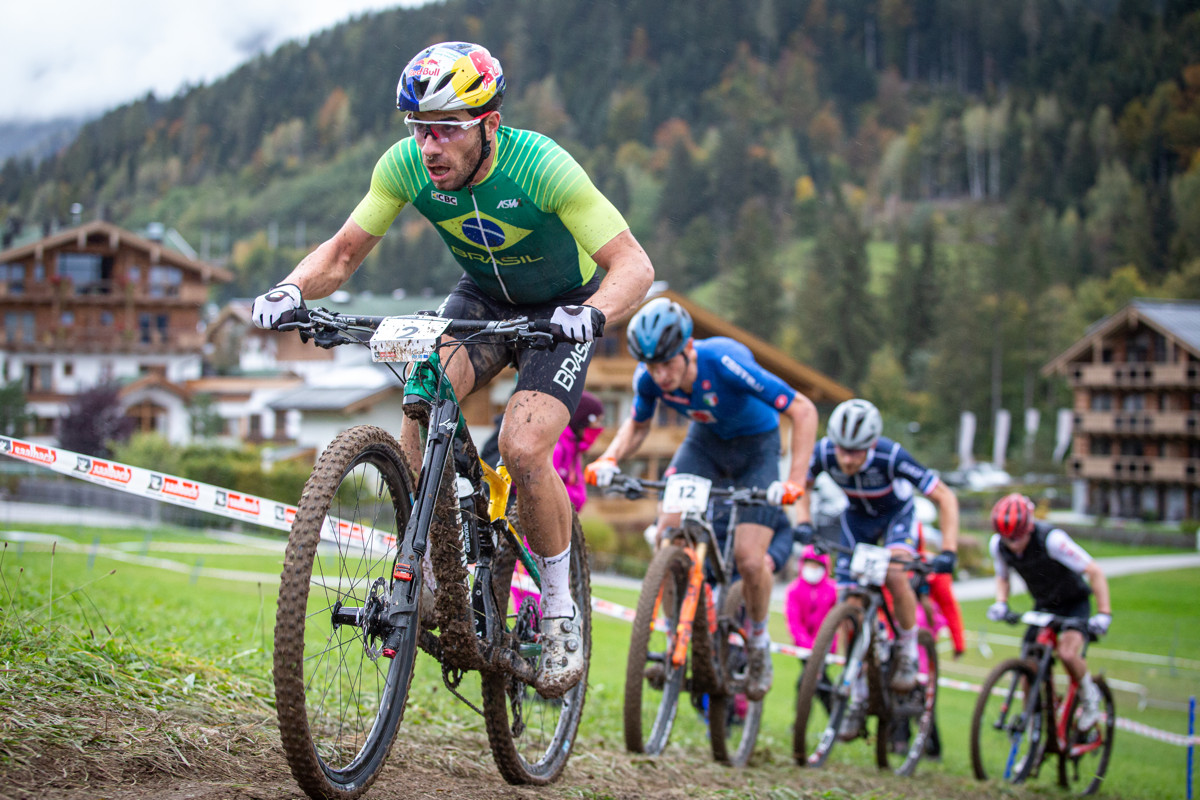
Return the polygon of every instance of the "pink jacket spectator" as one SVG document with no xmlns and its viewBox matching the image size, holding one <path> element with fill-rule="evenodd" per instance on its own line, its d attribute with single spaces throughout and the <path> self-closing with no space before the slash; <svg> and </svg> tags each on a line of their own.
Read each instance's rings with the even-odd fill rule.
<svg viewBox="0 0 1200 800">
<path fill-rule="evenodd" d="M 801 566 L 807 561 L 819 563 L 825 568 L 826 576 L 816 584 L 810 584 L 799 574 L 788 587 L 785 602 L 785 617 L 794 642 L 797 646 L 810 648 L 827 614 L 836 602 L 837 594 L 835 583 L 828 574 L 829 560 L 828 555 L 818 553 L 810 544 L 802 553 Z"/>
</svg>

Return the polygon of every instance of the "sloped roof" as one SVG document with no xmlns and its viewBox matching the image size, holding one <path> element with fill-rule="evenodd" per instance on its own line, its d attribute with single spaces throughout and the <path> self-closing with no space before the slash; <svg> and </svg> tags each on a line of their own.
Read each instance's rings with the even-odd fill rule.
<svg viewBox="0 0 1200 800">
<path fill-rule="evenodd" d="M 171 265 L 198 274 L 206 282 L 216 281 L 228 282 L 233 280 L 233 274 L 229 271 L 208 263 L 192 259 L 160 242 L 143 237 L 106 221 L 97 220 L 54 233 L 47 237 L 0 252 L 0 262 L 9 262 L 31 257 L 40 257 L 41 253 L 72 246 L 85 247 L 92 236 L 107 237 L 109 246 L 114 250 L 121 245 L 149 253 L 153 262 Z"/>
<path fill-rule="evenodd" d="M 1179 300 L 1140 298 L 1134 300 L 1117 312 L 1089 326 L 1083 337 L 1041 368 L 1040 373 L 1045 376 L 1066 371 L 1069 364 L 1086 357 L 1096 343 L 1122 326 L 1132 327 L 1138 323 L 1144 324 L 1185 348 L 1195 357 L 1200 358 L 1200 302 Z"/>
<path fill-rule="evenodd" d="M 349 414 L 369 409 L 392 393 L 400 391 L 398 386 L 385 385 L 383 386 L 357 387 L 353 386 L 337 387 L 324 387 L 304 386 L 268 404 L 271 410 L 330 411 Z"/>
<path fill-rule="evenodd" d="M 693 318 L 695 337 L 722 336 L 738 340 L 749 348 L 760 365 L 773 373 L 816 403 L 836 403 L 853 398 L 855 394 L 848 388 L 821 372 L 804 364 L 780 349 L 695 303 L 682 295 L 667 289 L 659 295 L 667 297 L 683 306 Z"/>
</svg>

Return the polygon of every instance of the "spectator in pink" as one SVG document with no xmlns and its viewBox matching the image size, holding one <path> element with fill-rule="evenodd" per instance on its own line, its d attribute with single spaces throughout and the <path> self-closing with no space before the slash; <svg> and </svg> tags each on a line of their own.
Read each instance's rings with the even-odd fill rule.
<svg viewBox="0 0 1200 800">
<path fill-rule="evenodd" d="M 835 583 L 829 575 L 829 555 L 819 554 L 811 544 L 802 551 L 799 574 L 788 588 L 785 603 L 785 617 L 794 642 L 799 647 L 810 648 L 826 615 L 836 602 L 837 594 Z"/>
</svg>

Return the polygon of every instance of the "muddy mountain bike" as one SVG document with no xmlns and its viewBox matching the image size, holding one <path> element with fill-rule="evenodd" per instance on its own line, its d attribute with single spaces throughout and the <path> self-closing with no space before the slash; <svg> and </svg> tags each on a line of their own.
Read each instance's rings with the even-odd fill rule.
<svg viewBox="0 0 1200 800">
<path fill-rule="evenodd" d="M 525 347 L 549 347 L 555 339 L 539 323 L 520 319 L 499 322 L 457 321 L 430 316 L 384 318 L 342 315 L 316 308 L 292 327 L 321 347 L 365 343 L 380 362 L 411 362 L 405 385 L 404 412 L 421 430 L 425 447 L 417 481 L 395 437 L 375 426 L 356 426 L 339 434 L 323 452 L 305 486 L 287 546 L 275 625 L 274 680 L 282 743 L 294 778 L 310 797 L 350 799 L 360 796 L 380 774 L 403 718 L 418 646 L 440 662 L 443 682 L 450 692 L 483 716 L 495 764 L 509 783 L 545 784 L 559 776 L 572 750 L 583 707 L 587 675 L 561 698 L 547 701 L 533 689 L 540 653 L 537 600 L 510 609 L 514 565 L 519 559 L 536 585 L 540 579 L 509 503 L 510 483 L 504 469 L 494 470 L 480 461 L 441 363 L 483 335 Z M 578 610 L 586 666 L 590 654 L 590 589 L 587 556 L 578 517 L 572 516 L 571 593 Z M 481 673 L 482 710 L 459 692 L 467 671 Z M 460 337 L 441 345 L 444 332 Z"/>
<path fill-rule="evenodd" d="M 813 544 L 818 550 L 851 553 L 850 574 L 857 584 L 849 588 L 844 599 L 830 610 L 819 630 L 802 673 L 796 699 L 796 713 L 793 734 L 793 756 L 800 766 L 819 767 L 825 764 L 836 742 L 868 737 L 867 717 L 875 717 L 874 749 L 877 766 L 905 776 L 913 774 L 923 754 L 934 723 L 938 683 L 938 659 L 933 635 L 923 627 L 918 633 L 920 668 L 917 685 L 912 691 L 903 693 L 890 689 L 891 673 L 899 657 L 898 624 L 885 600 L 883 589 L 890 563 L 900 563 L 908 572 L 927 573 L 930 566 L 921 560 L 907 561 L 893 557 L 887 548 L 860 543 L 852 549 L 820 539 Z M 892 745 L 899 728 L 911 728 L 907 749 L 898 753 Z M 866 696 L 855 697 L 855 688 L 866 675 Z"/>
<path fill-rule="evenodd" d="M 644 577 L 633 624 L 627 663 L 624 702 L 624 728 L 626 747 L 631 752 L 658 755 L 666 748 L 677 715 L 681 693 L 688 692 L 693 705 L 707 716 L 712 753 L 717 761 L 743 767 L 752 755 L 761 722 L 763 702 L 744 699 L 750 622 L 745 608 L 741 581 L 733 579 L 733 544 L 739 506 L 766 504 L 764 490 L 714 488 L 706 478 L 678 473 L 663 481 L 642 480 L 618 473 L 605 491 L 636 499 L 661 491 L 664 513 L 682 513 L 680 526 L 665 531 Z M 728 498 L 733 504 L 723 548 L 719 546 L 708 512 L 710 498 Z M 706 567 L 712 579 L 706 581 Z"/>
<path fill-rule="evenodd" d="M 1021 657 L 1002 661 L 985 679 L 973 713 L 970 734 L 971 763 L 977 780 L 994 778 L 1018 785 L 1037 775 L 1047 756 L 1058 755 L 1058 784 L 1084 796 L 1096 792 L 1102 785 L 1111 756 L 1117 716 L 1112 694 L 1102 675 L 1092 678 L 1102 698 L 1102 717 L 1091 729 L 1081 730 L 1078 725 L 1080 699 L 1078 682 L 1071 679 L 1065 694 L 1060 694 L 1053 678 L 1057 635 L 1068 621 L 1086 632 L 1086 620 L 1074 620 L 1044 612 L 1030 611 L 1023 614 L 1009 613 L 1004 620 L 1010 624 L 1023 623 L 1037 630 L 1035 640 L 1024 644 Z M 1084 633 L 1084 654 L 1092 636 Z"/>
</svg>

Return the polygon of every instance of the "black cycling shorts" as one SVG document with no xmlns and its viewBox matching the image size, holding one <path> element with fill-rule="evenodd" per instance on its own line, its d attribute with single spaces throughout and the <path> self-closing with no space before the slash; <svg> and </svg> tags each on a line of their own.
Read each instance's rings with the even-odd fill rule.
<svg viewBox="0 0 1200 800">
<path fill-rule="evenodd" d="M 552 350 L 520 349 L 495 337 L 471 337 L 471 343 L 465 346 L 475 373 L 475 389 L 488 385 L 506 366 L 513 365 L 518 373 L 516 391 L 535 391 L 554 396 L 567 407 L 569 415 L 574 413 L 582 395 L 587 369 L 595 349 L 595 343 L 560 343 Z M 548 304 L 511 304 L 499 301 L 486 294 L 470 277 L 464 275 L 437 311 L 440 316 L 455 319 L 484 320 L 502 320 L 524 317 L 532 319 L 550 319 L 558 306 L 582 304 L 596 292 L 601 280 L 598 273 L 588 284 L 560 296 Z M 443 349 L 443 358 L 455 357 L 453 349 Z"/>
</svg>

